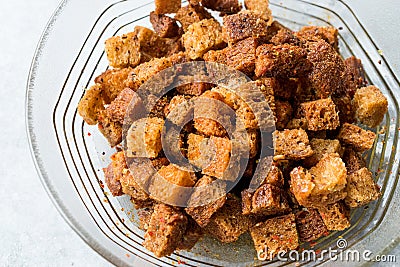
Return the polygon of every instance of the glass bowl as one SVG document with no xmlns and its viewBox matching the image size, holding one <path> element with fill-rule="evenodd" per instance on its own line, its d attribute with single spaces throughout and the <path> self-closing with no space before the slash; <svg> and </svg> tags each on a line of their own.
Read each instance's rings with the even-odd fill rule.
<svg viewBox="0 0 400 267">
<path fill-rule="evenodd" d="M 109 163 L 109 157 L 113 152 L 96 128 L 85 125 L 75 109 L 85 89 L 93 83 L 93 79 L 107 68 L 108 63 L 104 51 L 104 42 L 108 37 L 132 31 L 135 25 L 151 26 L 147 15 L 155 8 L 153 2 L 130 0 L 120 1 L 114 0 L 94 1 L 65 0 L 60 5 L 49 22 L 39 43 L 32 65 L 27 86 L 26 105 L 27 129 L 34 161 L 43 184 L 59 211 L 72 228 L 81 236 L 84 241 L 105 258 L 117 266 L 172 266 L 180 263 L 189 266 L 261 266 L 266 265 L 281 266 L 295 263 L 282 261 L 258 262 L 249 236 L 244 235 L 234 244 L 222 245 L 210 238 L 205 238 L 190 252 L 181 252 L 158 259 L 141 246 L 144 232 L 138 229 L 134 211 L 127 196 L 112 198 L 107 188 L 103 188 L 104 180 L 102 169 Z M 342 1 L 322 0 L 318 1 L 304 0 L 270 0 L 271 8 L 276 19 L 294 30 L 306 25 L 331 25 L 339 28 L 340 50 L 343 57 L 354 55 L 362 60 L 370 83 L 378 86 L 388 98 L 389 110 L 378 130 L 378 138 L 368 159 L 369 167 L 376 175 L 377 182 L 382 188 L 382 198 L 364 208 L 360 208 L 351 214 L 352 227 L 342 232 L 335 232 L 321 239 L 314 247 L 315 251 L 331 248 L 345 251 L 356 250 L 362 252 L 369 249 L 374 255 L 387 253 L 400 242 L 399 223 L 400 192 L 396 189 L 398 180 L 400 149 L 398 144 L 400 123 L 399 112 L 400 87 L 399 82 L 387 64 L 379 65 L 380 56 L 378 49 L 351 9 Z M 318 262 L 300 261 L 295 266 L 319 264 L 337 266 L 337 262 L 328 261 L 328 257 L 322 257 Z M 347 247 L 343 248 L 336 242 L 340 238 L 345 239 Z M 347 265 L 358 265 L 364 262 L 350 261 Z"/>
</svg>

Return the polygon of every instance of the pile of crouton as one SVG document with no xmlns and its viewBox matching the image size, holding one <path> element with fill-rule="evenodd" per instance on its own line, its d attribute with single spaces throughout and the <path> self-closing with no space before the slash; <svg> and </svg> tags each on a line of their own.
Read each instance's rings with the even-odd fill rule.
<svg viewBox="0 0 400 267">
<path fill-rule="evenodd" d="M 376 137 L 372 129 L 379 125 L 388 109 L 388 101 L 377 87 L 367 83 L 361 61 L 354 57 L 343 59 L 339 53 L 338 30 L 332 27 L 309 26 L 293 31 L 274 20 L 266 0 L 245 0 L 245 8 L 236 0 L 189 0 L 188 6 L 182 6 L 180 0 L 155 0 L 156 10 L 149 15 L 153 30 L 138 25 L 130 33 L 109 38 L 104 45 L 111 68 L 96 78 L 93 86 L 87 89 L 78 106 L 78 111 L 88 125 L 95 125 L 117 152 L 112 156 L 110 165 L 104 170 L 106 184 L 114 196 L 129 195 L 140 217 L 140 228 L 146 231 L 143 245 L 158 257 L 169 255 L 178 250 L 190 250 L 203 235 L 209 235 L 224 243 L 235 242 L 243 234 L 249 231 L 260 259 L 272 260 L 278 252 L 297 249 L 300 243 L 314 241 L 331 231 L 344 230 L 350 226 L 350 210 L 367 204 L 379 198 L 380 190 L 374 175 L 367 167 L 363 155 L 373 147 Z M 166 118 L 175 108 L 192 99 L 217 100 L 232 108 L 243 122 L 249 136 L 250 158 L 244 175 L 234 189 L 208 204 L 184 208 L 168 205 L 153 197 L 153 193 L 163 189 L 154 177 L 161 177 L 177 186 L 199 188 L 225 178 L 224 173 L 231 158 L 232 145 L 226 130 L 220 123 L 208 118 L 196 118 L 182 129 L 178 150 L 201 171 L 191 172 L 180 168 L 165 157 L 161 140 L 162 131 Z M 178 87 L 157 101 L 147 117 L 142 117 L 143 100 L 137 93 L 138 89 L 156 74 L 175 65 L 192 61 L 205 61 L 223 64 L 246 74 L 263 94 L 275 116 L 274 153 L 272 166 L 257 174 L 262 180 L 258 188 L 250 189 L 249 184 L 257 164 L 262 164 L 259 128 L 254 112 L 241 98 L 225 88 L 206 83 L 198 82 Z M 193 195 L 183 201 L 189 202 L 205 196 L 195 190 Z M 223 21 L 221 25 L 208 10 L 219 11 Z M 169 198 L 181 198 L 172 190 L 164 193 Z M 130 117 L 130 130 L 126 133 L 123 126 Z M 213 107 L 196 112 L 221 112 Z M 146 168 L 145 160 L 150 160 L 154 168 Z M 120 146 L 125 132 L 127 146 Z M 203 159 L 211 159 L 207 165 Z M 128 169 L 136 169 L 133 175 Z"/>
</svg>

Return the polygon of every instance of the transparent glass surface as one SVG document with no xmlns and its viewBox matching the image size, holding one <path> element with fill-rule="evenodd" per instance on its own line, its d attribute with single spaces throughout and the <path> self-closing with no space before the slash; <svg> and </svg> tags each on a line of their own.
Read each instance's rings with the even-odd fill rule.
<svg viewBox="0 0 400 267">
<path fill-rule="evenodd" d="M 295 263 L 278 261 L 258 262 L 249 235 L 243 235 L 237 243 L 223 245 L 210 238 L 205 238 L 190 252 L 180 252 L 164 258 L 158 259 L 142 247 L 143 232 L 137 228 L 135 213 L 127 196 L 114 198 L 99 184 L 104 183 L 102 169 L 109 163 L 109 157 L 113 152 L 95 127 L 87 126 L 77 114 L 76 108 L 85 88 L 91 85 L 95 77 L 107 69 L 107 60 L 104 51 L 104 41 L 111 36 L 132 31 L 135 25 L 150 26 L 148 15 L 154 8 L 153 2 L 130 0 L 121 1 L 69 0 L 61 3 L 46 28 L 37 49 L 32 65 L 27 87 L 26 107 L 27 129 L 36 166 L 43 184 L 61 214 L 74 230 L 96 251 L 117 266 L 171 266 L 184 262 L 189 266 L 261 266 L 266 265 L 281 266 Z M 354 55 L 362 60 L 370 83 L 378 86 L 388 98 L 389 110 L 377 131 L 378 139 L 369 157 L 369 166 L 376 175 L 377 182 L 382 188 L 382 198 L 367 207 L 354 211 L 351 216 L 352 227 L 342 232 L 336 232 L 320 240 L 313 249 L 320 250 L 330 247 L 335 249 L 337 238 L 342 237 L 348 241 L 347 249 L 370 250 L 375 254 L 387 252 L 399 243 L 400 193 L 397 189 L 400 151 L 399 142 L 399 108 L 400 90 L 399 82 L 387 64 L 379 65 L 378 61 L 382 60 L 374 43 L 351 9 L 343 1 L 321 0 L 287 0 L 283 1 L 271 0 L 271 8 L 276 19 L 292 29 L 297 29 L 305 25 L 332 25 L 340 29 L 340 51 L 343 57 Z M 317 264 L 337 266 L 337 263 L 324 260 Z M 316 264 L 308 262 L 299 262 L 299 266 Z M 356 261 L 347 265 L 360 265 Z"/>
</svg>

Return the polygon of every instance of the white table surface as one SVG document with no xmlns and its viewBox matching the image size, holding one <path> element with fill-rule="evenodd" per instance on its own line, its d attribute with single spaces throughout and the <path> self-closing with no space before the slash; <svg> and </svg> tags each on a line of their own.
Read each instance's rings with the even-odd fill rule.
<svg viewBox="0 0 400 267">
<path fill-rule="evenodd" d="M 2 199 L 0 206 L 0 266 L 112 266 L 89 247 L 71 230 L 58 213 L 43 189 L 31 159 L 25 128 L 25 88 L 29 69 L 36 45 L 46 23 L 60 0 L 2 0 L 0 6 L 0 17 L 2 21 L 0 25 L 0 49 L 1 53 L 0 62 L 0 123 L 0 136 L 2 140 L 0 159 L 0 195 Z M 400 1 L 396 0 L 373 1 L 369 0 L 348 0 L 350 6 L 358 12 L 360 20 L 367 28 L 371 28 L 370 32 L 399 78 L 400 74 L 400 55 L 398 48 L 400 41 L 400 34 L 398 30 L 400 23 L 399 13 Z M 386 24 L 379 23 L 381 17 L 392 23 Z M 399 247 L 393 253 L 400 256 Z"/>
</svg>

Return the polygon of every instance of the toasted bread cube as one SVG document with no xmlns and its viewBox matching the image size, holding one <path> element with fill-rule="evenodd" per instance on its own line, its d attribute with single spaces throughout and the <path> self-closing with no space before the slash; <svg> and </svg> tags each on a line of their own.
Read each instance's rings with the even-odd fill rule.
<svg viewBox="0 0 400 267">
<path fill-rule="evenodd" d="M 108 166 L 108 167 L 103 169 L 104 173 L 105 179 L 106 184 L 113 196 L 119 196 L 123 194 L 120 180 L 123 175 L 123 170 L 125 169 L 126 165 L 124 156 L 123 152 L 118 152 L 111 156 L 111 162 Z"/>
<path fill-rule="evenodd" d="M 199 97 L 194 103 L 194 126 L 196 130 L 203 134 L 207 136 L 218 136 L 222 137 L 228 135 L 223 125 L 226 127 L 231 125 L 229 115 L 229 111 L 224 111 L 229 108 L 223 104 L 224 99 L 222 95 L 217 92 L 207 91 Z"/>
<path fill-rule="evenodd" d="M 153 117 L 154 118 L 143 118 L 133 122 L 127 134 L 127 156 L 132 157 L 139 157 L 156 158 L 161 150 L 162 148 L 161 137 L 161 133 L 164 125 L 164 121 L 162 119 Z"/>
<path fill-rule="evenodd" d="M 374 143 L 376 136 L 374 132 L 366 130 L 363 129 L 358 126 L 352 124 L 346 123 L 344 123 L 338 135 L 338 139 L 344 144 L 352 146 L 356 151 L 361 152 L 371 149 Z"/>
<path fill-rule="evenodd" d="M 295 218 L 294 214 L 290 214 L 284 216 L 272 218 L 267 220 L 263 222 L 258 223 L 250 229 L 250 233 L 253 240 L 254 244 L 259 260 L 272 260 L 279 252 L 284 251 L 289 252 L 290 250 L 294 250 L 298 248 L 299 244 L 298 235 L 296 228 Z"/>
<path fill-rule="evenodd" d="M 96 125 L 98 121 L 100 115 L 104 109 L 104 105 L 102 95 L 102 87 L 98 84 L 96 84 L 87 90 L 86 90 L 84 95 L 80 101 L 77 108 L 79 114 L 87 124 L 92 125 Z"/>
<path fill-rule="evenodd" d="M 198 96 L 202 95 L 204 92 L 211 89 L 213 85 L 209 83 L 199 82 L 195 82 L 193 83 L 187 84 L 176 87 L 176 91 L 181 94 L 187 95 Z"/>
<path fill-rule="evenodd" d="M 292 31 L 284 29 L 280 29 L 271 39 L 270 42 L 275 45 L 290 44 L 299 46 L 301 42 L 300 42 L 299 38 L 296 37 Z"/>
<path fill-rule="evenodd" d="M 106 111 L 107 116 L 113 121 L 118 122 L 122 124 L 125 122 L 123 121 L 129 122 L 133 121 L 142 117 L 145 112 L 143 104 L 141 99 L 139 95 L 135 92 L 129 88 L 126 88 L 120 93 L 116 99 L 112 101 L 110 105 L 107 106 Z"/>
<path fill-rule="evenodd" d="M 224 40 L 231 45 L 239 41 L 250 37 L 261 38 L 266 38 L 269 33 L 267 29 L 269 25 L 270 21 L 265 21 L 260 15 L 254 12 L 246 10 L 247 11 L 242 11 L 236 14 L 231 15 L 223 17 L 223 30 Z"/>
<path fill-rule="evenodd" d="M 251 37 L 240 41 L 230 47 L 226 48 L 226 64 L 231 67 L 240 71 L 250 76 L 254 71 L 255 67 L 256 55 L 256 50 L 259 43 L 258 39 Z"/>
<path fill-rule="evenodd" d="M 301 129 L 286 130 L 280 131 L 275 131 L 273 135 L 274 135 L 274 152 L 275 156 L 279 155 L 283 155 L 287 159 L 294 160 L 298 160 L 306 158 L 312 155 L 313 151 L 309 143 L 308 137 L 306 132 Z"/>
<path fill-rule="evenodd" d="M 368 126 L 372 128 L 378 126 L 382 121 L 385 115 L 388 110 L 388 102 L 386 98 L 379 89 L 375 86 L 369 86 L 358 89 L 355 94 L 353 101 L 355 111 L 357 119 L 363 124 Z"/>
<path fill-rule="evenodd" d="M 103 110 L 100 114 L 98 118 L 98 128 L 99 130 L 107 140 L 110 146 L 114 147 L 121 143 L 122 139 L 122 125 L 121 123 L 112 121 L 107 115 L 105 111 Z"/>
<path fill-rule="evenodd" d="M 366 77 L 364 69 L 361 60 L 353 56 L 351 56 L 344 61 L 346 69 L 346 81 L 347 93 L 349 97 L 353 98 L 355 93 L 358 89 L 363 87 L 367 85 Z"/>
<path fill-rule="evenodd" d="M 373 179 L 372 173 L 365 167 L 357 171 L 348 175 L 347 180 L 347 185 L 346 189 L 347 193 L 347 197 L 345 199 L 345 204 L 351 208 L 355 208 L 366 204 L 379 198 L 380 194 L 380 189 Z"/>
<path fill-rule="evenodd" d="M 184 206 L 187 202 L 190 197 L 190 190 L 185 190 L 185 187 L 193 187 L 196 182 L 196 177 L 194 173 L 182 170 L 173 164 L 169 164 L 168 166 L 164 166 L 153 176 L 151 184 L 149 187 L 149 190 L 151 198 L 164 203 L 169 203 L 175 206 Z"/>
<path fill-rule="evenodd" d="M 231 14 L 239 12 L 242 8 L 242 7 L 238 0 L 201 0 L 201 4 L 205 7 L 215 11 L 219 11 L 224 13 L 227 14 Z"/>
<path fill-rule="evenodd" d="M 307 167 L 311 167 L 318 163 L 322 158 L 325 154 L 334 153 L 338 153 L 339 155 L 343 154 L 342 148 L 339 141 L 335 139 L 335 140 L 322 139 L 314 138 L 315 139 L 311 139 L 310 143 L 311 147 L 314 152 L 314 154 L 310 157 L 303 160 L 303 166 Z"/>
<path fill-rule="evenodd" d="M 299 211 L 295 214 L 297 227 L 300 241 L 306 242 L 310 242 L 315 240 L 329 233 L 320 215 L 316 209 L 309 208 L 309 209 Z"/>
<path fill-rule="evenodd" d="M 193 220 L 189 218 L 188 219 L 188 224 L 185 232 L 183 238 L 176 249 L 179 250 L 184 250 L 189 251 L 195 246 L 198 241 L 203 235 L 203 231 L 201 227 Z"/>
<path fill-rule="evenodd" d="M 95 83 L 100 85 L 103 92 L 103 97 L 106 104 L 108 104 L 118 96 L 122 90 L 126 88 L 125 82 L 132 70 L 132 68 L 124 68 L 122 69 L 111 69 L 106 71 L 97 77 L 95 79 Z"/>
<path fill-rule="evenodd" d="M 345 163 L 348 174 L 351 174 L 365 167 L 366 167 L 366 162 L 364 158 L 357 152 L 351 148 L 346 148 L 343 155 L 343 160 Z"/>
<path fill-rule="evenodd" d="M 161 0 L 155 0 L 155 13 L 157 14 L 161 14 L 176 13 L 181 7 L 181 0 L 167 0 L 169 1 Z"/>
<path fill-rule="evenodd" d="M 336 202 L 336 203 L 328 205 L 323 207 L 319 207 L 318 210 L 328 230 L 335 231 L 341 231 L 346 229 L 351 226 L 350 225 L 350 211 L 348 207 L 342 202 Z"/>
<path fill-rule="evenodd" d="M 230 194 L 229 194 L 227 199 L 224 205 L 211 217 L 210 221 L 204 229 L 208 234 L 214 237 L 220 241 L 224 243 L 230 243 L 235 241 L 244 233 L 248 230 L 251 225 L 251 219 L 247 216 L 243 215 L 241 209 L 241 201 L 236 197 Z"/>
<path fill-rule="evenodd" d="M 303 75 L 311 69 L 311 65 L 307 59 L 307 53 L 305 49 L 295 46 L 288 44 L 279 45 L 275 46 L 271 44 L 265 44 L 258 47 L 256 53 L 256 58 L 255 75 L 258 77 L 264 76 L 269 77 L 274 77 L 278 76 L 283 77 L 298 77 Z"/>
<path fill-rule="evenodd" d="M 276 100 L 275 103 L 275 117 L 276 121 L 275 125 L 278 130 L 283 130 L 289 122 L 291 120 L 293 113 L 293 109 L 289 102 L 287 101 L 282 101 Z"/>
<path fill-rule="evenodd" d="M 220 24 L 214 19 L 208 19 L 198 22 L 194 23 L 190 25 L 185 33 L 182 37 L 183 44 L 186 50 L 187 55 L 192 59 L 202 58 L 204 54 L 210 50 L 215 49 L 221 48 L 224 44 L 222 37 L 222 29 Z"/>
<path fill-rule="evenodd" d="M 179 35 L 180 28 L 178 25 L 176 20 L 167 16 L 162 14 L 158 14 L 154 12 L 150 12 L 150 21 L 155 31 L 160 37 L 164 38 L 168 38 L 175 37 Z"/>
<path fill-rule="evenodd" d="M 290 188 L 300 205 L 307 207 L 317 207 L 334 203 L 346 197 L 346 187 L 347 179 L 346 181 L 347 171 L 345 165 L 337 153 L 332 153 L 328 154 L 325 154 L 317 164 L 308 171 L 301 167 L 297 167 L 292 170 L 290 174 L 291 178 L 291 183 Z"/>
<path fill-rule="evenodd" d="M 269 7 L 269 1 L 267 0 L 245 0 L 244 2 L 246 9 L 258 14 L 263 19 L 266 21 L 267 21 L 269 27 L 272 24 L 273 20 L 272 13 Z"/>
<path fill-rule="evenodd" d="M 310 42 L 306 44 L 308 52 L 307 59 L 311 62 L 313 66 L 307 76 L 307 81 L 310 88 L 314 90 L 317 98 L 326 98 L 334 94 L 342 94 L 346 92 L 346 87 L 344 82 L 345 72 L 345 66 L 342 58 L 335 50 L 332 46 L 323 40 L 320 40 L 316 42 Z"/>
<path fill-rule="evenodd" d="M 335 105 L 337 110 L 339 113 L 339 119 L 341 124 L 346 123 L 353 123 L 355 118 L 355 113 L 352 105 L 352 101 L 349 95 L 343 95 L 339 97 L 332 97 L 332 99 Z"/>
<path fill-rule="evenodd" d="M 312 131 L 329 130 L 333 130 L 337 128 L 340 124 L 338 112 L 336 111 L 336 107 L 332 99 L 328 98 L 327 99 L 323 99 L 307 102 L 301 104 L 300 108 L 304 115 L 307 120 L 308 130 Z"/>
<path fill-rule="evenodd" d="M 210 13 L 203 7 L 199 5 L 189 5 L 179 9 L 176 13 L 175 18 L 177 20 L 181 23 L 182 27 L 185 32 L 187 31 L 189 26 L 194 23 L 199 22 L 205 19 L 211 19 L 212 17 Z"/>
<path fill-rule="evenodd" d="M 302 117 L 303 118 L 294 118 L 289 121 L 286 126 L 287 129 L 300 129 L 307 130 L 308 127 L 306 118 Z"/>
<path fill-rule="evenodd" d="M 209 62 L 213 62 L 222 64 L 226 64 L 227 62 L 227 55 L 226 57 L 227 48 L 220 50 L 211 50 L 204 54 L 203 57 L 204 60 Z"/>
<path fill-rule="evenodd" d="M 181 242 L 187 227 L 188 221 L 187 217 L 180 211 L 167 205 L 163 204 L 157 204 L 154 208 L 154 212 L 152 213 L 149 225 L 147 230 L 144 236 L 143 246 L 150 251 L 154 253 L 155 256 L 160 257 L 166 256 L 172 254 Z"/>
<path fill-rule="evenodd" d="M 139 65 L 142 59 L 141 58 L 140 47 L 137 41 L 137 32 L 131 32 L 120 36 L 115 36 L 110 38 L 106 40 L 105 45 L 105 50 L 109 61 L 109 65 L 115 68 L 125 68 L 130 66 L 133 67 Z"/>
<path fill-rule="evenodd" d="M 215 181 L 215 179 L 209 176 L 205 175 L 198 180 L 195 186 L 196 187 L 188 202 L 189 206 L 185 209 L 186 213 L 190 215 L 196 222 L 200 227 L 205 227 L 209 222 L 212 215 L 219 209 L 223 206 L 226 200 L 226 189 L 214 183 L 216 185 L 209 185 Z M 211 202 L 207 201 L 207 199 L 211 199 Z"/>
<path fill-rule="evenodd" d="M 338 50 L 338 31 L 335 27 L 329 26 L 304 26 L 297 32 L 297 36 L 303 38 L 307 40 L 316 40 L 316 38 L 322 39 L 332 46 L 337 52 Z"/>
</svg>

